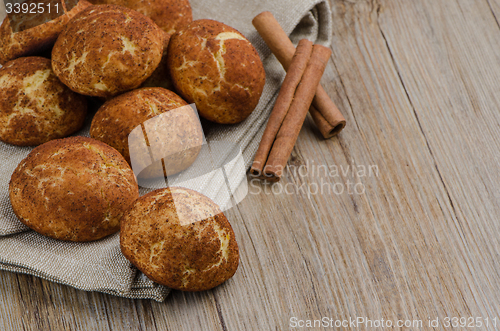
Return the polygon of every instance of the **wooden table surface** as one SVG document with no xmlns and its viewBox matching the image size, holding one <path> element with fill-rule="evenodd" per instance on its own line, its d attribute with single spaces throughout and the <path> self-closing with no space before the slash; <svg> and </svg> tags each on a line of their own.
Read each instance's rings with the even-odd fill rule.
<svg viewBox="0 0 500 331">
<path fill-rule="evenodd" d="M 324 87 L 345 115 L 349 125 L 338 137 L 325 141 L 318 136 L 310 117 L 304 126 L 290 162 L 299 172 L 288 171 L 279 187 L 250 182 L 250 193 L 242 203 L 227 213 L 240 244 L 241 264 L 234 278 L 214 290 L 200 293 L 173 292 L 163 304 L 148 300 L 130 300 L 102 294 L 84 292 L 29 276 L 0 271 L 0 329 L 9 330 L 290 330 L 294 325 L 325 317 L 334 321 L 367 318 L 373 322 L 407 320 L 414 324 L 406 330 L 445 330 L 446 317 L 466 317 L 468 323 L 482 321 L 483 325 L 475 330 L 500 329 L 500 159 L 500 0 L 411 0 L 349 1 L 332 0 L 333 22 L 332 60 L 323 79 Z M 320 331 L 324 327 L 295 328 Z M 351 324 L 346 330 L 365 329 Z M 438 317 L 439 326 L 428 325 Z"/>
</svg>

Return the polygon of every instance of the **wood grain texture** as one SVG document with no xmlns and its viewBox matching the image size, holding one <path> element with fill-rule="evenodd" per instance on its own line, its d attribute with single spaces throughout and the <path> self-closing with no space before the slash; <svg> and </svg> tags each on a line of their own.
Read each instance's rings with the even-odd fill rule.
<svg viewBox="0 0 500 331">
<path fill-rule="evenodd" d="M 288 172 L 279 184 L 251 183 L 248 198 L 226 214 L 233 225 L 240 247 L 241 265 L 234 278 L 214 290 L 201 293 L 173 292 L 164 303 L 124 299 L 102 294 L 83 292 L 28 276 L 1 272 L 0 285 L 0 328 L 9 330 L 289 330 L 289 318 L 316 319 L 326 316 L 336 319 L 363 316 L 373 319 L 414 319 L 423 321 L 423 327 L 405 328 L 413 330 L 428 330 L 428 318 L 452 316 L 500 318 L 500 203 L 500 177 L 498 152 L 500 148 L 500 0 L 494 0 L 411 0 L 347 1 L 332 0 L 333 18 L 333 56 L 321 83 L 347 119 L 348 125 L 338 137 L 323 141 L 310 118 L 306 120 L 289 164 L 295 166 L 308 165 L 310 171 L 303 176 Z M 306 188 L 314 189 L 314 185 L 336 184 L 345 188 L 348 183 L 362 183 L 363 194 L 307 194 Z M 378 175 L 364 176 L 344 170 L 353 165 L 357 170 L 372 165 L 378 167 Z M 313 165 L 337 166 L 340 173 L 336 176 L 319 173 Z M 278 193 L 278 185 L 299 192 L 292 194 Z M 483 330 L 498 330 L 498 325 L 479 328 Z"/>
</svg>

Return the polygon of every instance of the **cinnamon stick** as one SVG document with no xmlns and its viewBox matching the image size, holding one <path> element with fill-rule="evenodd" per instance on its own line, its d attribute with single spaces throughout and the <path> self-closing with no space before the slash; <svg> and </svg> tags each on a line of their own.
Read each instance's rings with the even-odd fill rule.
<svg viewBox="0 0 500 331">
<path fill-rule="evenodd" d="M 295 49 L 292 42 L 271 13 L 267 11 L 256 16 L 252 22 L 254 26 L 278 60 L 283 66 L 286 71 L 289 68 Z M 330 138 L 342 131 L 346 123 L 345 119 L 341 113 L 320 84 L 316 92 L 310 112 L 318 128 L 325 139 Z"/>
<path fill-rule="evenodd" d="M 253 163 L 250 172 L 253 176 L 262 177 L 262 171 L 279 130 L 293 100 L 296 89 L 299 84 L 310 59 L 313 47 L 313 43 L 305 39 L 301 39 L 294 53 L 288 72 L 285 77 L 275 104 L 272 111 L 258 149 Z"/>
<path fill-rule="evenodd" d="M 309 108 L 311 104 L 331 53 L 329 48 L 319 45 L 314 45 L 311 57 L 295 94 L 289 110 L 285 117 L 274 142 L 268 159 L 264 168 L 264 174 L 269 181 L 279 181 L 282 175 L 285 166 L 290 156 L 301 129 Z"/>
</svg>

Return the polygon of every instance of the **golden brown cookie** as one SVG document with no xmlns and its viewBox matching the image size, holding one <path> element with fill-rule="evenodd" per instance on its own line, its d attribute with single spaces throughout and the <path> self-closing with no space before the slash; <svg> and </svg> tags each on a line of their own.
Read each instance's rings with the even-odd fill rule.
<svg viewBox="0 0 500 331">
<path fill-rule="evenodd" d="M 40 57 L 25 57 L 13 60 L 7 63 L 0 70 L 0 140 L 14 145 L 27 146 L 39 145 L 53 139 L 62 138 L 68 136 L 82 128 L 87 111 L 87 101 L 85 97 L 75 93 L 60 82 L 51 69 L 51 60 Z"/>
<path fill-rule="evenodd" d="M 71 20 L 56 41 L 52 53 L 52 64 L 54 71 L 61 81 L 74 91 L 85 95 L 101 97 L 110 97 L 138 87 L 152 74 L 160 62 L 163 53 L 164 33 L 158 26 L 145 16 L 133 10 L 118 5 L 98 5 L 87 8 Z"/>
<path fill-rule="evenodd" d="M 68 10 L 62 4 L 60 0 L 48 0 L 43 2 L 44 6 L 44 13 L 35 15 L 29 13 L 16 16 L 16 22 L 11 22 L 8 16 L 6 17 L 0 27 L 0 64 L 2 65 L 9 61 L 23 56 L 39 54 L 52 47 L 60 33 L 69 20 L 82 10 L 92 5 L 84 0 L 80 0 L 76 6 Z M 59 17 L 54 9 L 49 13 L 46 5 L 50 5 L 52 9 L 56 3 L 59 3 L 59 9 L 65 13 Z M 29 0 L 25 2 L 29 5 L 33 4 L 37 5 L 42 2 L 36 0 Z M 29 23 L 31 27 L 27 29 L 26 23 Z"/>
<path fill-rule="evenodd" d="M 180 28 L 192 22 L 192 12 L 189 0 L 151 0 L 147 1 L 141 0 L 90 0 L 91 3 L 96 4 L 113 4 L 123 6 L 137 11 L 150 18 L 162 29 L 167 33 L 171 34 Z"/>
<path fill-rule="evenodd" d="M 154 191 L 139 198 L 134 203 L 124 216 L 121 223 L 120 241 L 122 253 L 141 271 L 152 280 L 171 288 L 186 291 L 199 291 L 211 289 L 221 284 L 233 276 L 239 265 L 239 251 L 234 232 L 226 217 L 215 203 L 204 195 L 188 189 L 176 187 Z"/>
<path fill-rule="evenodd" d="M 104 142 L 117 149 L 130 164 L 131 160 L 129 144 L 129 135 L 134 129 L 138 128 L 132 136 L 137 144 L 130 145 L 134 154 L 139 157 L 138 163 L 133 165 L 137 175 L 137 165 L 144 169 L 150 164 L 151 157 L 149 156 L 147 146 L 139 144 L 145 140 L 142 132 L 147 132 L 147 140 L 156 160 L 163 158 L 166 174 L 171 175 L 183 170 L 190 166 L 195 160 L 199 153 L 203 142 L 203 132 L 195 111 L 181 98 L 173 92 L 162 88 L 141 88 L 118 96 L 106 102 L 98 111 L 93 119 L 90 131 L 91 137 Z M 140 178 L 151 178 L 165 175 L 161 163 L 157 163 L 159 170 L 154 166 L 141 174 Z M 182 106 L 182 110 L 174 110 Z"/>
<path fill-rule="evenodd" d="M 257 52 L 251 43 L 238 31 L 222 23 L 207 19 L 194 21 L 186 28 L 174 34 L 171 39 L 167 53 L 167 61 L 175 88 L 188 102 L 195 103 L 201 116 L 211 121 L 224 124 L 232 124 L 240 122 L 249 116 L 258 104 L 265 82 L 265 74 L 263 65 Z"/>
<path fill-rule="evenodd" d="M 100 239 L 118 231 L 120 226 L 120 221 L 124 212 L 138 196 L 138 187 L 133 173 L 128 164 L 118 152 L 104 143 L 85 137 L 71 137 L 65 139 L 53 140 L 34 149 L 18 166 L 13 173 L 9 186 L 10 199 L 14 212 L 22 223 L 41 234 L 56 239 L 71 241 L 90 241 Z"/>
</svg>

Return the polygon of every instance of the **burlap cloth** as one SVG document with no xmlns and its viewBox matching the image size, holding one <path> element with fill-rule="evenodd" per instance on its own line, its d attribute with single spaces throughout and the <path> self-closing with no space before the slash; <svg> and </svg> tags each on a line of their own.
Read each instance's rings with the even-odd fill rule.
<svg viewBox="0 0 500 331">
<path fill-rule="evenodd" d="M 34 275 L 52 281 L 88 291 L 97 291 L 129 298 L 146 298 L 163 301 L 171 290 L 155 283 L 136 270 L 120 252 L 118 233 L 97 242 L 84 243 L 71 243 L 46 238 L 30 230 L 18 221 L 12 210 L 8 195 L 8 184 L 12 173 L 20 161 L 27 156 L 32 148 L 22 148 L 0 143 L 0 269 Z M 225 23 L 239 30 L 253 43 L 263 60 L 267 76 L 265 88 L 258 107 L 247 120 L 240 124 L 231 126 L 213 125 L 204 129 L 208 140 L 216 139 L 239 143 L 242 150 L 246 166 L 248 167 L 257 148 L 269 114 L 284 76 L 284 71 L 251 24 L 252 18 L 263 11 L 271 11 L 295 43 L 303 37 L 324 45 L 329 45 L 331 33 L 331 13 L 326 0 L 191 0 L 194 18 L 211 18 Z M 78 135 L 88 135 L 88 126 Z M 0 19 L 3 19 L 1 4 L 0 0 Z"/>
</svg>

